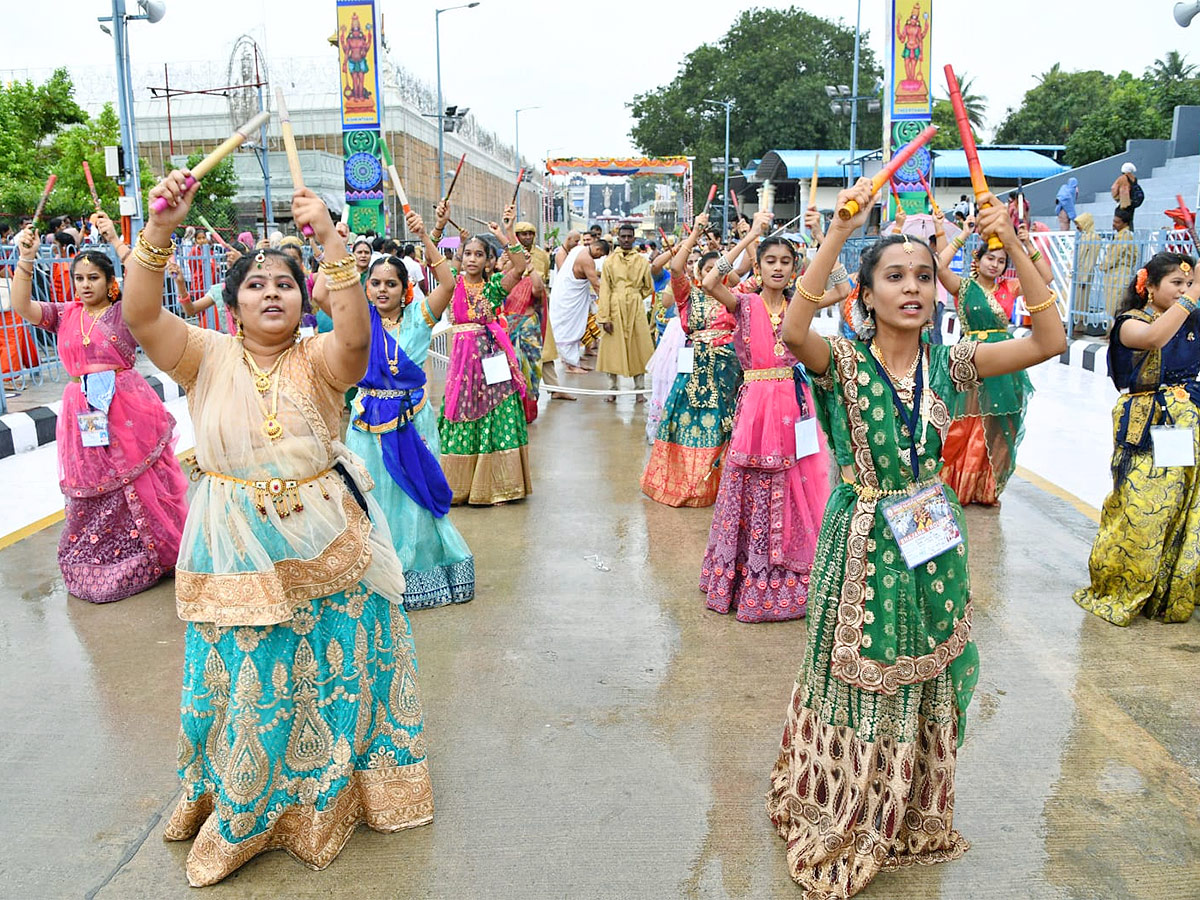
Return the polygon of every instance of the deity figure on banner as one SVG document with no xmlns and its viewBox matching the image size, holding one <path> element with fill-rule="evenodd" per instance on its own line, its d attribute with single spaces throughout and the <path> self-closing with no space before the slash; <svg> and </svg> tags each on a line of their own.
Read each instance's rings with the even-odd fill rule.
<svg viewBox="0 0 1200 900">
<path fill-rule="evenodd" d="M 928 102 L 928 89 L 923 73 L 924 42 L 929 33 L 929 12 L 921 13 L 920 2 L 914 4 L 910 14 L 905 21 L 899 21 L 896 35 L 898 40 L 904 44 L 902 54 L 905 70 L 905 78 L 897 91 L 898 99 L 902 97 L 907 102 Z"/>
<path fill-rule="evenodd" d="M 364 32 L 357 12 L 352 17 L 349 32 L 344 25 L 340 28 L 339 40 L 344 54 L 343 71 L 351 77 L 352 86 L 345 89 L 347 99 L 363 101 L 369 100 L 370 94 L 364 84 L 366 75 L 369 70 L 367 57 L 373 42 L 372 28 L 369 23 Z"/>
</svg>

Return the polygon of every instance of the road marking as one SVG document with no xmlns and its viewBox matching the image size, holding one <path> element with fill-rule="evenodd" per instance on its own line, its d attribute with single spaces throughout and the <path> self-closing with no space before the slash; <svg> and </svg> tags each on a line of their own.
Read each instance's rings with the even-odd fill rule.
<svg viewBox="0 0 1200 900">
<path fill-rule="evenodd" d="M 1015 471 L 1017 475 L 1043 491 L 1065 501 L 1071 505 L 1078 511 L 1096 523 L 1100 523 L 1100 510 L 1045 478 L 1018 464 Z"/>
</svg>

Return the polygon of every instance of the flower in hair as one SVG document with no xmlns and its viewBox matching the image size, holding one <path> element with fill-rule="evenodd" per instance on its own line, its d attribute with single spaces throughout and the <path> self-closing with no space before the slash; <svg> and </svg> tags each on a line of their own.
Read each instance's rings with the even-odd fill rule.
<svg viewBox="0 0 1200 900">
<path fill-rule="evenodd" d="M 1138 295 L 1142 297 L 1146 297 L 1146 287 L 1148 279 L 1148 273 L 1147 269 L 1143 267 L 1138 270 L 1136 274 L 1135 290 Z"/>
</svg>

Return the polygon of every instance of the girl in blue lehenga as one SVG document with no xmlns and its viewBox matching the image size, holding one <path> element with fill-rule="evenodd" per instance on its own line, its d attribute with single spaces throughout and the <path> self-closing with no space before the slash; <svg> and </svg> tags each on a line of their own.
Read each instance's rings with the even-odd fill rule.
<svg viewBox="0 0 1200 900">
<path fill-rule="evenodd" d="M 396 548 L 406 575 L 405 608 L 411 610 L 468 601 L 474 597 L 474 561 L 466 542 L 447 516 L 452 496 L 439 462 L 439 439 L 436 417 L 427 400 L 424 364 L 429 350 L 432 331 L 450 299 L 450 289 L 436 290 L 418 304 L 411 303 L 412 291 L 403 262 L 395 257 L 380 257 L 370 266 L 365 287 L 371 308 L 372 339 L 368 370 L 353 401 L 346 445 L 362 459 L 375 482 L 375 495 L 386 514 Z M 450 269 L 426 234 L 420 216 L 409 213 L 408 230 L 420 236 L 441 284 L 452 285 Z"/>
</svg>

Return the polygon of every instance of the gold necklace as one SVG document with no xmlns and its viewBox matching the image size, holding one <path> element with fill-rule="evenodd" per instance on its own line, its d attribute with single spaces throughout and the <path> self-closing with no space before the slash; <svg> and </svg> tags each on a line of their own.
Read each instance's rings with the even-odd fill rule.
<svg viewBox="0 0 1200 900">
<path fill-rule="evenodd" d="M 109 307 L 107 306 L 98 313 L 93 315 L 90 311 L 84 308 L 80 317 L 80 330 L 82 338 L 82 344 L 88 347 L 91 343 L 90 337 L 95 328 L 100 317 L 102 317 Z M 84 328 L 84 314 L 91 319 L 91 326 L 85 333 Z"/>
<path fill-rule="evenodd" d="M 872 341 L 871 349 L 874 356 L 880 363 L 886 373 L 898 390 L 909 392 L 915 390 L 915 376 L 918 365 L 921 359 L 921 354 L 919 348 L 905 376 L 897 376 L 890 368 L 876 344 Z"/>
<path fill-rule="evenodd" d="M 782 300 L 780 308 L 778 312 L 772 312 L 770 308 L 767 304 L 766 299 L 762 297 L 763 305 L 767 312 L 775 339 L 774 352 L 776 356 L 782 356 L 786 354 L 786 349 L 782 341 L 781 324 L 788 305 L 786 298 Z"/>
<path fill-rule="evenodd" d="M 399 336 L 393 336 L 394 346 L 394 354 L 389 354 L 386 347 L 386 338 L 388 329 L 397 327 L 398 323 L 382 317 L 380 318 L 385 330 L 385 358 L 387 361 L 389 370 L 392 375 L 397 375 L 399 371 L 399 358 L 401 351 Z"/>
<path fill-rule="evenodd" d="M 258 394 L 257 401 L 264 418 L 261 428 L 264 435 L 273 442 L 283 435 L 283 428 L 278 419 L 279 385 L 280 367 L 282 362 L 292 350 L 290 348 L 279 356 L 269 370 L 264 372 L 253 359 L 248 351 L 244 351 L 244 358 L 248 365 L 254 378 L 254 385 Z M 263 395 L 273 388 L 270 411 L 266 407 Z"/>
</svg>

